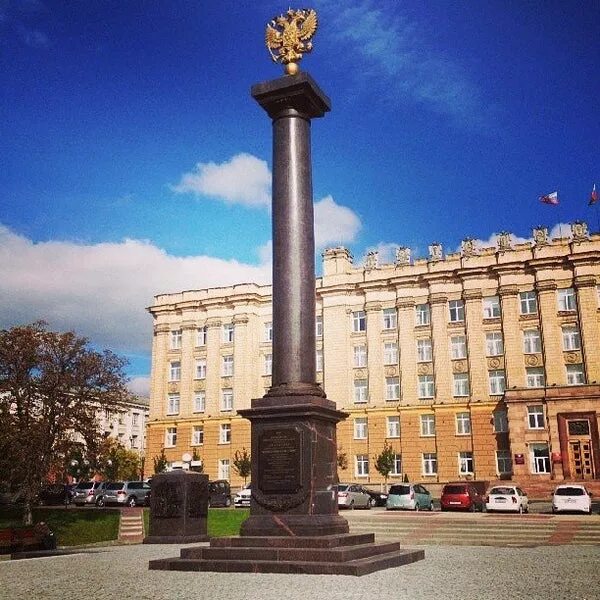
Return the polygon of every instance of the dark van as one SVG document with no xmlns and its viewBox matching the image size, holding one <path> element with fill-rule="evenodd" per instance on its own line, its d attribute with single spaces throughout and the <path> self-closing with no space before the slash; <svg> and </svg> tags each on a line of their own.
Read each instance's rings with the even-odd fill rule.
<svg viewBox="0 0 600 600">
<path fill-rule="evenodd" d="M 227 480 L 217 480 L 215 481 L 209 482 L 209 507 L 228 507 L 232 504 L 230 485 Z"/>
</svg>

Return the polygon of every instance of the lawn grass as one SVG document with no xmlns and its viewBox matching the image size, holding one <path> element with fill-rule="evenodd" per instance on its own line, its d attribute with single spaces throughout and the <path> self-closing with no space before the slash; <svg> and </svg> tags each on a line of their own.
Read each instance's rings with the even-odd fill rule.
<svg viewBox="0 0 600 600">
<path fill-rule="evenodd" d="M 56 535 L 58 546 L 65 546 L 81 545 L 116 540 L 118 536 L 119 520 L 119 510 L 99 510 L 82 509 L 71 507 L 67 509 L 61 508 L 38 508 L 33 508 L 33 523 L 44 521 Z M 0 528 L 9 527 L 22 527 L 22 515 L 20 507 L 3 508 L 0 511 Z"/>
<path fill-rule="evenodd" d="M 208 514 L 207 532 L 210 537 L 214 537 L 235 536 L 239 535 L 241 523 L 249 516 L 249 509 L 209 509 Z M 144 529 L 146 535 L 148 535 L 149 529 L 149 516 L 150 512 L 148 508 L 145 508 L 143 513 Z"/>
</svg>

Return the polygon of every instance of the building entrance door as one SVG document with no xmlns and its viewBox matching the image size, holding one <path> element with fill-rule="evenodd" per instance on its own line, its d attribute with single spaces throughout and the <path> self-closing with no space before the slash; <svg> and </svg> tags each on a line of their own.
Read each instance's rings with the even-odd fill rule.
<svg viewBox="0 0 600 600">
<path fill-rule="evenodd" d="M 589 421 L 585 420 L 577 420 L 568 422 L 569 440 L 569 460 L 571 473 L 574 478 L 586 480 L 594 478 L 592 447 L 590 433 Z"/>
</svg>

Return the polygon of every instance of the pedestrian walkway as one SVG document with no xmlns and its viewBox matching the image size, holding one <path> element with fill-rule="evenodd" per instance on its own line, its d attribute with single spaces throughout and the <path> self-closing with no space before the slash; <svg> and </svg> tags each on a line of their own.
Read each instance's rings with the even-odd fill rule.
<svg viewBox="0 0 600 600">
<path fill-rule="evenodd" d="M 437 512 L 430 513 L 384 512 L 379 511 L 368 513 L 354 511 L 342 515 L 348 519 L 351 533 L 374 532 L 377 540 L 392 540 L 399 541 L 404 545 L 480 545 L 506 547 L 529 547 L 555 545 L 600 545 L 600 519 L 596 516 L 578 515 L 560 516 L 546 515 L 466 514 L 458 513 L 454 514 Z"/>
<path fill-rule="evenodd" d="M 144 537 L 143 522 L 143 509 L 135 507 L 136 508 L 125 508 L 121 509 L 119 530 L 119 542 L 126 543 L 141 543 Z"/>
</svg>

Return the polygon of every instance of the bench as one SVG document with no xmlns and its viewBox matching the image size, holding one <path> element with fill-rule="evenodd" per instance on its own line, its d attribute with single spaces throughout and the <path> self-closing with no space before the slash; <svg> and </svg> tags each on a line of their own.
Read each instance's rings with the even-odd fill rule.
<svg viewBox="0 0 600 600">
<path fill-rule="evenodd" d="M 56 548 L 56 540 L 54 535 L 45 523 L 39 523 L 34 526 L 19 528 L 10 528 L 0 529 L 0 554 L 4 554 L 32 550 L 50 550 Z"/>
</svg>

